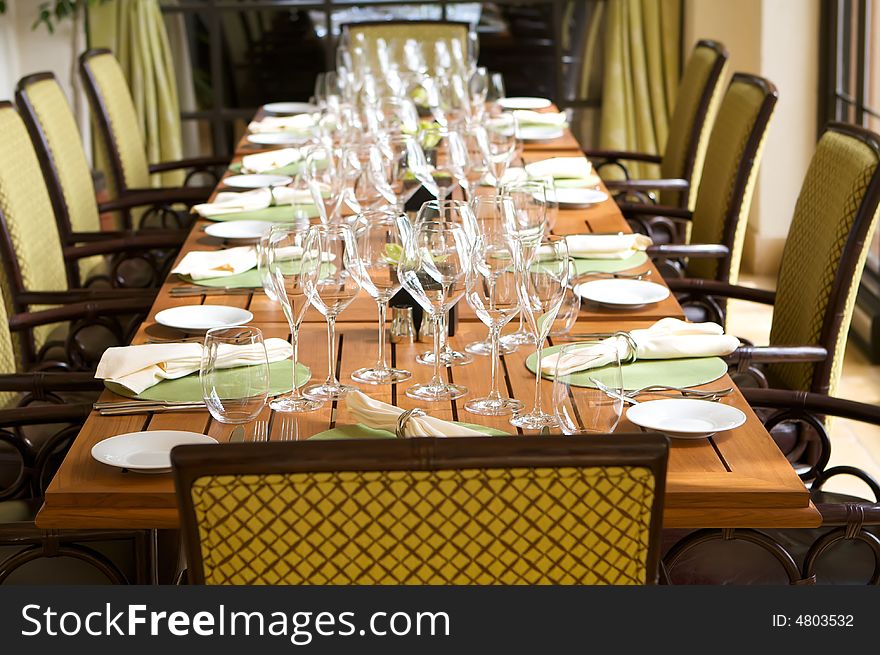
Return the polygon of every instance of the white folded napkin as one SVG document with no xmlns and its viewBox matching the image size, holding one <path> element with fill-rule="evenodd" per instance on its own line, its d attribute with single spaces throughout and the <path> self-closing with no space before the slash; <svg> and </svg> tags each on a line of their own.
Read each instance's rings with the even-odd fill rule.
<svg viewBox="0 0 880 655">
<path fill-rule="evenodd" d="M 362 392 L 354 391 L 345 396 L 346 407 L 354 419 L 370 428 L 388 431 L 395 434 L 397 427 L 397 419 L 405 410 L 371 398 Z M 428 416 L 412 416 L 407 422 L 404 428 L 405 437 L 451 437 L 486 436 L 484 433 L 447 421 Z"/>
<path fill-rule="evenodd" d="M 137 394 L 164 380 L 184 377 L 199 370 L 203 348 L 200 343 L 171 343 L 167 344 L 150 344 L 110 348 L 105 351 L 97 367 L 95 377 L 117 383 Z M 258 364 L 263 360 L 262 346 L 254 345 L 241 345 L 221 344 L 218 353 L 217 368 L 230 368 Z M 292 354 L 292 346 L 285 340 L 278 338 L 268 338 L 264 343 L 269 363 L 288 359 Z"/>
<path fill-rule="evenodd" d="M 243 246 L 214 251 L 192 251 L 186 254 L 180 262 L 171 272 L 182 275 L 187 275 L 194 280 L 208 279 L 236 275 L 252 269 L 257 266 L 257 256 L 256 249 L 252 246 Z"/>
<path fill-rule="evenodd" d="M 674 318 L 666 317 L 647 328 L 630 330 L 629 334 L 637 345 L 636 359 L 651 360 L 722 356 L 732 353 L 741 344 L 735 336 L 724 334 L 723 328 L 715 323 L 690 323 Z M 621 361 L 631 356 L 631 348 L 627 340 L 613 337 L 593 346 L 587 346 L 567 355 L 561 362 L 559 352 L 542 357 L 541 369 L 544 374 L 557 374 L 557 363 L 560 362 L 559 374 L 567 374 L 605 366 L 613 360 L 613 350 L 609 352 L 608 345 L 617 341 Z"/>
<path fill-rule="evenodd" d="M 194 205 L 191 211 L 205 218 L 258 210 L 268 208 L 272 203 L 272 195 L 267 187 L 243 192 L 219 192 L 213 202 Z M 276 187 L 273 191 L 275 205 L 312 204 L 313 200 L 311 192 L 305 189 L 294 189 L 287 187 Z"/>
<path fill-rule="evenodd" d="M 573 156 L 571 157 L 555 157 L 527 164 L 524 169 L 531 177 L 541 177 L 550 176 L 556 179 L 567 179 L 580 178 L 587 179 L 592 177 L 592 164 L 582 156 Z"/>
<path fill-rule="evenodd" d="M 589 234 L 569 235 L 565 237 L 570 256 L 576 258 L 601 259 L 625 259 L 640 251 L 644 251 L 653 243 L 650 237 L 638 233 L 629 234 L 622 233 L 618 234 Z"/>
<path fill-rule="evenodd" d="M 251 133 L 292 131 L 296 132 L 309 130 L 316 125 L 319 115 L 315 114 L 299 114 L 292 116 L 268 116 L 259 121 L 253 121 L 248 125 L 248 129 Z"/>
<path fill-rule="evenodd" d="M 298 161 L 302 158 L 302 154 L 299 148 L 281 148 L 283 149 L 274 150 L 248 155 L 242 158 L 242 172 L 258 173 L 262 173 L 274 170 L 289 165 Z"/>
<path fill-rule="evenodd" d="M 563 127 L 567 125 L 567 115 L 563 112 L 538 112 L 530 110 L 514 110 L 513 114 L 520 126 L 529 125 Z"/>
</svg>

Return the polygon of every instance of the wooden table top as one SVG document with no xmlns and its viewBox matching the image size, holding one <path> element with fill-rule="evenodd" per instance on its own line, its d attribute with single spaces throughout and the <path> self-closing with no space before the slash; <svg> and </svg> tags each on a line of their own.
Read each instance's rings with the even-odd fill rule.
<svg viewBox="0 0 880 655">
<path fill-rule="evenodd" d="M 820 516 L 810 503 L 807 490 L 738 391 L 723 400 L 745 411 L 748 420 L 742 427 L 707 439 L 692 441 L 672 440 L 663 525 L 672 528 L 723 527 L 811 527 L 819 524 Z M 98 463 L 89 455 L 93 445 L 106 437 L 139 430 L 177 429 L 209 434 L 222 442 L 228 440 L 232 428 L 214 421 L 205 410 L 101 418 L 95 411 L 88 419 L 48 489 L 36 524 L 42 528 L 174 528 L 179 525 L 171 474 L 146 475 L 130 473 Z M 462 408 L 469 397 L 448 403 L 418 403 L 402 393 L 409 385 L 430 379 L 432 369 L 415 363 L 415 355 L 430 348 L 430 343 L 392 344 L 388 352 L 393 365 L 411 370 L 414 378 L 398 385 L 360 387 L 375 398 L 406 408 L 419 406 L 442 418 L 486 425 L 513 433 L 517 432 L 505 419 L 471 415 Z M 153 323 L 155 312 L 173 306 L 191 304 L 224 304 L 248 308 L 266 336 L 289 338 L 289 330 L 279 309 L 259 290 L 247 295 L 218 295 L 171 298 L 168 290 L 183 283 L 169 278 L 132 343 L 143 343 L 148 336 L 175 337 L 174 332 Z M 340 315 L 336 333 L 342 379 L 345 383 L 351 370 L 374 364 L 377 352 L 376 304 L 366 296 L 358 299 Z M 623 312 L 585 306 L 574 330 L 585 332 L 640 328 L 664 316 L 683 316 L 680 306 L 672 297 L 653 307 Z M 307 415 L 277 415 L 265 408 L 263 417 L 270 422 L 270 440 L 279 440 L 283 432 L 304 439 L 335 426 L 350 423 L 343 403 L 327 403 L 323 409 Z M 629 230 L 615 203 L 610 200 L 587 210 L 561 210 L 554 232 L 562 234 Z M 313 381 L 323 379 L 327 373 L 325 320 L 316 312 L 309 312 L 300 332 L 300 361 L 311 368 Z M 534 376 L 523 365 L 532 348 L 524 348 L 504 357 L 499 370 L 511 396 L 522 399 L 530 408 L 534 391 Z M 475 357 L 473 364 L 447 369 L 449 377 L 480 395 L 488 390 L 489 358 Z M 524 161 L 578 154 L 577 143 L 569 132 L 557 144 L 527 144 Z M 450 344 L 459 350 L 469 342 L 485 338 L 486 329 L 462 303 L 462 321 Z M 215 249 L 223 244 L 203 233 L 204 221 L 198 220 L 181 252 Z M 726 376 L 701 388 L 721 388 L 734 385 Z M 623 420 L 618 432 L 636 431 L 636 427 Z M 541 389 L 548 403 L 552 385 L 545 381 Z M 102 401 L 120 398 L 105 390 Z M 651 264 L 653 282 L 663 281 Z"/>
</svg>

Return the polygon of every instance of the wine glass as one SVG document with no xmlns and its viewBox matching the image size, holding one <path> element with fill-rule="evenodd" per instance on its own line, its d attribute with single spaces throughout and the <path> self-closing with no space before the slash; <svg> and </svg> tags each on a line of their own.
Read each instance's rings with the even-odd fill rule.
<svg viewBox="0 0 880 655">
<path fill-rule="evenodd" d="M 459 122 L 455 126 L 461 135 L 465 148 L 467 159 L 467 163 L 465 171 L 465 181 L 467 197 L 469 201 L 474 198 L 480 185 L 486 178 L 489 171 L 485 158 L 486 147 L 485 142 L 487 138 L 485 134 L 485 128 L 480 123 L 465 123 Z"/>
<path fill-rule="evenodd" d="M 211 328 L 206 332 L 204 346 L 200 364 L 200 380 L 204 402 L 212 417 L 219 422 L 227 424 L 246 424 L 257 418 L 265 406 L 269 391 L 269 371 L 268 358 L 262 333 L 258 328 L 245 326 Z M 251 365 L 230 367 L 229 362 L 233 360 L 247 359 Z"/>
<path fill-rule="evenodd" d="M 498 380 L 498 364 L 500 331 L 520 310 L 520 301 L 511 243 L 504 231 L 485 231 L 478 240 L 473 250 L 471 273 L 468 282 L 467 301 L 480 319 L 488 326 L 491 352 L 491 363 L 490 390 L 487 396 L 470 400 L 465 405 L 466 410 L 477 415 L 498 416 L 512 414 L 522 409 L 522 402 L 501 396 Z"/>
<path fill-rule="evenodd" d="M 561 431 L 567 435 L 572 435 L 614 432 L 619 422 L 623 411 L 623 380 L 620 356 L 621 346 L 619 342 L 622 337 L 616 336 L 600 341 L 586 341 L 564 346 L 558 353 L 553 380 L 552 401 L 556 418 Z M 585 377 L 585 372 L 573 372 L 565 365 L 573 358 L 581 359 L 599 357 L 605 364 L 586 373 L 590 377 L 594 377 L 603 384 L 603 390 L 584 386 L 579 379 Z"/>
<path fill-rule="evenodd" d="M 341 191 L 341 176 L 338 171 L 338 158 L 333 148 L 327 145 L 314 145 L 308 149 L 305 158 L 304 175 L 313 200 L 318 210 L 320 218 L 323 223 L 328 223 L 336 218 L 340 203 Z"/>
<path fill-rule="evenodd" d="M 493 113 L 498 113 L 500 109 L 497 105 L 498 101 L 506 97 L 503 75 L 499 72 L 489 72 L 489 85 L 486 100 L 490 105 Z"/>
<path fill-rule="evenodd" d="M 309 227 L 309 223 L 298 223 L 293 225 L 275 225 L 269 230 L 267 267 L 274 291 L 288 324 L 290 331 L 293 351 L 292 356 L 293 384 L 291 393 L 274 398 L 270 403 L 271 409 L 281 412 L 311 412 L 323 406 L 323 402 L 307 398 L 302 395 L 297 384 L 296 375 L 298 364 L 298 344 L 299 328 L 309 305 L 302 281 L 301 268 L 305 242 Z"/>
<path fill-rule="evenodd" d="M 487 68 L 480 66 L 475 68 L 469 78 L 468 83 L 468 89 L 470 94 L 472 111 L 473 112 L 472 119 L 479 120 L 485 110 L 485 106 L 489 88 L 489 78 Z"/>
<path fill-rule="evenodd" d="M 276 294 L 274 280 L 270 271 L 269 262 L 271 240 L 273 236 L 272 231 L 274 225 L 269 225 L 261 236 L 256 246 L 257 256 L 257 268 L 264 292 L 272 302 L 277 302 L 278 298 Z"/>
<path fill-rule="evenodd" d="M 369 113 L 375 121 L 371 127 L 374 133 L 395 134 L 406 134 L 415 135 L 419 129 L 419 121 L 417 109 L 411 99 L 399 97 L 384 97 L 377 100 Z"/>
<path fill-rule="evenodd" d="M 457 185 L 466 184 L 467 151 L 459 133 L 446 127 L 436 126 L 430 126 L 420 130 L 418 138 L 432 172 L 432 183 L 424 185 L 437 199 L 442 201 L 447 199 Z"/>
<path fill-rule="evenodd" d="M 490 171 L 495 180 L 496 186 L 500 186 L 500 181 L 507 170 L 516 152 L 517 138 L 517 124 L 513 113 L 503 113 L 497 116 L 488 117 L 484 122 L 485 132 L 485 137 L 482 141 L 484 155 Z"/>
<path fill-rule="evenodd" d="M 393 206 L 397 204 L 397 199 L 387 178 L 390 171 L 385 159 L 386 152 L 375 142 L 349 144 L 343 148 L 338 167 L 338 172 L 341 177 L 341 193 L 336 208 L 336 212 L 331 222 L 342 219 L 342 206 L 345 206 L 355 214 L 364 210 L 388 205 Z"/>
<path fill-rule="evenodd" d="M 400 220 L 408 220 L 404 213 L 385 210 L 372 210 L 360 213 L 352 227 L 357 247 L 358 269 L 361 285 L 377 302 L 379 313 L 379 350 L 377 364 L 373 367 L 361 368 L 350 374 L 354 381 L 370 384 L 388 384 L 408 380 L 412 375 L 409 371 L 388 367 L 385 353 L 385 324 L 388 301 L 402 288 L 396 271 L 403 252 L 402 237 L 400 231 Z"/>
<path fill-rule="evenodd" d="M 423 308 L 427 317 L 432 320 L 434 331 L 434 367 L 432 379 L 427 383 L 415 385 L 407 389 L 406 395 L 413 398 L 430 401 L 452 400 L 463 396 L 468 392 L 464 386 L 445 383 L 440 374 L 441 359 L 440 354 L 442 326 L 442 318 L 465 294 L 471 262 L 471 240 L 461 225 L 444 221 L 424 221 L 412 226 L 407 219 L 399 220 L 404 238 L 404 253 L 398 268 L 398 276 L 403 286 Z"/>
<path fill-rule="evenodd" d="M 389 168 L 388 179 L 391 189 L 397 200 L 396 206 L 399 211 L 403 211 L 406 203 L 423 184 L 432 185 L 433 179 L 424 153 L 414 135 L 404 134 L 388 134 L 381 141 L 379 146 L 386 151 L 385 160 Z"/>
<path fill-rule="evenodd" d="M 549 175 L 546 176 L 529 176 L 526 181 L 544 186 L 544 196 L 546 231 L 551 232 L 555 226 L 558 218 L 559 203 L 558 202 L 555 179 Z"/>
<path fill-rule="evenodd" d="M 304 242 L 301 266 L 302 285 L 309 301 L 327 320 L 328 330 L 328 376 L 324 383 L 312 385 L 302 391 L 309 399 L 326 401 L 339 399 L 356 388 L 341 384 L 336 377 L 336 349 L 335 326 L 337 317 L 354 299 L 360 289 L 359 277 L 356 273 L 358 257 L 354 236 L 350 226 L 343 224 L 321 224 L 310 227 Z"/>
<path fill-rule="evenodd" d="M 517 277 L 517 289 L 529 329 L 535 338 L 536 348 L 536 370 L 540 372 L 543 346 L 563 299 L 569 280 L 571 264 L 565 239 L 560 237 L 548 237 L 539 241 L 524 239 L 514 240 L 514 254 Z M 517 414 L 509 421 L 515 426 L 526 429 L 540 430 L 545 427 L 556 427 L 558 422 L 555 416 L 545 412 L 542 407 L 541 376 L 539 372 L 536 376 L 534 409 L 530 412 Z"/>
</svg>

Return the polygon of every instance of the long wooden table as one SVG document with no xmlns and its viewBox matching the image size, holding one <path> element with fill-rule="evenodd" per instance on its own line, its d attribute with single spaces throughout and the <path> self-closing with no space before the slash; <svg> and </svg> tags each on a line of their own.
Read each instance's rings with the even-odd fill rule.
<svg viewBox="0 0 880 655">
<path fill-rule="evenodd" d="M 820 515 L 810 503 L 806 489 L 738 391 L 723 401 L 744 410 L 748 421 L 740 428 L 701 441 L 673 441 L 670 453 L 664 517 L 665 526 L 675 528 L 718 527 L 808 527 L 819 525 Z M 89 453 L 93 445 L 106 437 L 139 430 L 178 429 L 208 434 L 222 442 L 228 440 L 232 428 L 214 421 L 205 410 L 110 417 L 91 414 L 48 489 L 36 524 L 42 528 L 177 528 L 178 516 L 171 476 L 128 473 L 96 462 Z M 170 277 L 164 284 L 152 310 L 132 343 L 142 343 L 149 337 L 176 337 L 173 331 L 154 324 L 155 312 L 173 306 L 191 304 L 223 304 L 249 308 L 265 335 L 289 338 L 289 330 L 279 309 L 260 290 L 246 295 L 170 296 L 170 289 L 183 283 Z M 467 398 L 447 403 L 419 403 L 404 396 L 408 385 L 429 379 L 432 369 L 415 363 L 415 355 L 430 348 L 428 343 L 392 344 L 389 354 L 393 365 L 413 371 L 413 379 L 398 385 L 361 387 L 370 395 L 405 408 L 420 406 L 438 417 L 486 425 L 513 433 L 518 432 L 503 418 L 473 416 L 462 409 Z M 337 349 L 343 381 L 354 369 L 373 364 L 378 351 L 375 302 L 363 295 L 341 314 L 337 327 Z M 652 307 L 623 312 L 585 305 L 575 329 L 582 333 L 642 327 L 664 316 L 682 316 L 682 310 L 673 297 Z M 301 440 L 332 427 L 351 423 L 343 403 L 328 403 L 319 411 L 304 415 L 273 414 L 267 407 L 262 417 L 269 422 L 271 441 L 291 436 Z M 554 231 L 560 234 L 629 230 L 613 200 L 588 209 L 561 211 Z M 323 317 L 310 311 L 301 330 L 300 360 L 311 369 L 313 381 L 327 375 L 327 335 Z M 532 348 L 523 348 L 502 358 L 502 389 L 531 406 L 535 378 L 523 365 Z M 445 369 L 449 379 L 468 386 L 472 393 L 484 393 L 488 387 L 489 358 L 479 357 L 470 365 Z M 580 153 L 569 132 L 554 143 L 526 145 L 525 162 Z M 450 344 L 457 349 L 486 335 L 486 328 L 462 307 L 462 321 Z M 204 221 L 197 221 L 182 251 L 215 249 L 223 245 L 203 233 Z M 733 387 L 729 376 L 700 388 Z M 550 382 L 541 383 L 545 401 L 549 404 Z M 646 263 L 654 281 L 663 282 L 653 265 Z M 618 431 L 634 431 L 636 427 L 623 420 Z M 255 150 L 238 148 L 236 159 Z M 106 390 L 101 400 L 119 399 Z"/>
</svg>

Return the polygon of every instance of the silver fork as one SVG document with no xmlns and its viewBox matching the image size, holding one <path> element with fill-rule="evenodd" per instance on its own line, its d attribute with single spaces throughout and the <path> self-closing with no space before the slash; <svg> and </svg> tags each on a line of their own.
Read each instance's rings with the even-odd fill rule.
<svg viewBox="0 0 880 655">
<path fill-rule="evenodd" d="M 295 440 L 293 420 L 287 418 L 283 418 L 281 424 L 280 437 L 281 441 L 291 441 Z"/>
<path fill-rule="evenodd" d="M 586 271 L 576 275 L 574 281 L 578 280 L 585 277 L 612 278 L 615 279 L 628 279 L 641 280 L 652 275 L 652 271 L 648 269 L 644 271 L 633 273 L 618 272 L 596 271 Z"/>
<path fill-rule="evenodd" d="M 269 440 L 268 421 L 264 419 L 258 419 L 253 423 L 252 442 L 265 442 Z"/>
<path fill-rule="evenodd" d="M 632 391 L 621 393 L 609 387 L 594 377 L 589 377 L 590 381 L 602 392 L 614 398 L 619 398 L 625 402 L 634 405 L 640 403 L 634 397 L 646 393 L 673 398 L 678 397 L 700 399 L 710 401 L 717 401 L 733 392 L 732 387 L 718 390 L 703 390 L 689 389 L 659 385 L 653 385 Z"/>
</svg>

